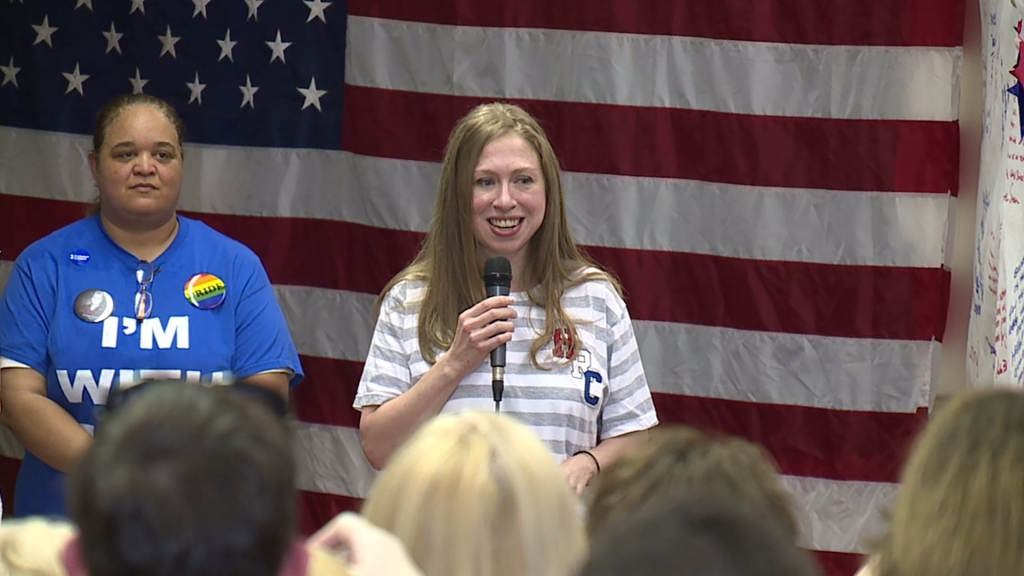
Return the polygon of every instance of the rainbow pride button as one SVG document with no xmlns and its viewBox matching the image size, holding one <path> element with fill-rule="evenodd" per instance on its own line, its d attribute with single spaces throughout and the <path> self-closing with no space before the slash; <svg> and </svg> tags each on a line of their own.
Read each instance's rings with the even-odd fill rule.
<svg viewBox="0 0 1024 576">
<path fill-rule="evenodd" d="M 226 284 L 218 277 L 209 273 L 201 273 L 193 276 L 186 282 L 184 289 L 184 294 L 187 300 L 194 306 L 200 309 L 207 310 L 215 308 L 223 303 L 226 297 Z"/>
</svg>

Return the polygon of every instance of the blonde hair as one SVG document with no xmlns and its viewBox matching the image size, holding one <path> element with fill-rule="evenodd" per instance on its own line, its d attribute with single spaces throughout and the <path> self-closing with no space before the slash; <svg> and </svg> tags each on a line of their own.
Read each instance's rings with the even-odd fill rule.
<svg viewBox="0 0 1024 576">
<path fill-rule="evenodd" d="M 65 547 L 76 532 L 71 524 L 38 518 L 30 518 L 23 520 L 6 521 L 0 527 L 0 576 L 64 576 L 66 573 L 61 555 Z"/>
<path fill-rule="evenodd" d="M 419 313 L 418 336 L 420 351 L 426 362 L 435 363 L 438 353 L 451 347 L 459 314 L 485 297 L 472 220 L 472 197 L 473 175 L 483 149 L 488 143 L 508 134 L 516 134 L 525 140 L 538 154 L 545 187 L 546 205 L 544 221 L 529 242 L 528 282 L 538 284 L 528 292 L 531 302 L 546 309 L 545 330 L 532 342 L 531 353 L 534 365 L 541 369 L 537 356 L 539 351 L 553 336 L 558 327 L 568 329 L 574 343 L 580 340 L 574 320 L 562 308 L 561 296 L 568 289 L 589 280 L 606 280 L 621 294 L 617 280 L 610 274 L 600 270 L 573 242 L 568 225 L 559 162 L 547 137 L 538 122 L 522 108 L 511 104 L 491 103 L 475 107 L 458 122 L 451 133 L 443 159 L 434 216 L 422 248 L 412 263 L 387 284 L 377 301 L 378 309 L 386 294 L 398 283 L 407 280 L 425 281 L 427 286 Z"/>
<path fill-rule="evenodd" d="M 530 430 L 506 417 L 487 413 L 468 412 L 456 415 L 442 415 L 430 421 L 399 449 L 377 480 L 361 512 L 369 521 L 399 537 L 425 576 L 562 576 L 574 573 L 586 556 L 586 541 L 575 497 L 551 453 Z"/>
<path fill-rule="evenodd" d="M 934 417 L 917 440 L 902 472 L 902 481 L 886 537 L 879 542 L 876 572 L 877 576 L 968 576 L 1021 574 L 1024 570 L 1024 397 L 1019 391 L 1000 389 L 966 393 L 955 398 Z"/>
<path fill-rule="evenodd" d="M 668 501 L 695 494 L 721 496 L 728 500 L 737 501 L 776 520 L 792 541 L 796 540 L 798 529 L 789 492 L 782 486 L 774 459 L 760 446 L 740 438 L 709 435 L 683 425 L 653 430 L 650 441 L 639 450 L 626 456 L 599 476 L 588 515 L 587 533 L 593 538 L 635 511 L 660 508 Z"/>
</svg>

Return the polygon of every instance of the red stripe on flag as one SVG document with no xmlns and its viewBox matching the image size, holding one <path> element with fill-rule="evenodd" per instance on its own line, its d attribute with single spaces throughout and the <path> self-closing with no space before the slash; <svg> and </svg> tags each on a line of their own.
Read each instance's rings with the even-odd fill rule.
<svg viewBox="0 0 1024 576">
<path fill-rule="evenodd" d="M 672 394 L 653 394 L 659 418 L 663 424 L 678 423 L 747 438 L 763 445 L 775 456 L 783 473 L 791 475 L 848 480 L 896 482 L 907 446 L 927 418 L 927 412 L 923 409 L 915 413 L 888 413 L 848 411 L 692 397 Z M 296 407 L 302 420 L 318 424 L 358 427 L 358 413 L 351 406 L 361 375 L 361 363 L 319 358 L 314 363 L 303 357 L 306 381 L 295 389 Z M 334 398 L 313 410 L 307 404 L 322 398 Z"/>
<path fill-rule="evenodd" d="M 13 260 L 32 243 L 64 226 L 72 223 L 84 217 L 87 204 L 64 201 L 50 200 L 0 193 L 0 249 L 4 260 Z"/>
<path fill-rule="evenodd" d="M 14 511 L 14 495 L 16 480 L 21 464 L 21 460 L 5 456 L 0 455 L 0 498 L 4 503 L 4 508 L 3 513 L 5 517 L 13 516 Z"/>
<path fill-rule="evenodd" d="M 622 279 L 633 319 L 674 322 L 748 330 L 831 336 L 929 341 L 942 338 L 948 305 L 950 272 L 940 269 L 853 266 L 737 259 L 698 254 L 587 247 L 587 251 Z M 273 283 L 339 289 L 374 294 L 414 256 L 422 238 L 421 234 L 320 219 L 268 218 L 214 214 L 190 214 L 251 248 L 262 258 Z M 64 216 L 81 214 L 81 205 L 0 194 L 0 225 L 4 258 L 13 258 L 40 234 L 70 220 Z M 22 227 L 23 214 L 53 214 L 52 221 Z"/>
<path fill-rule="evenodd" d="M 957 122 L 919 121 L 879 121 L 744 115 L 682 109 L 619 106 L 602 104 L 517 100 L 540 119 L 566 171 L 686 179 L 747 185 L 857 191 L 898 191 L 932 193 L 956 192 L 958 184 L 959 131 Z M 346 85 L 342 146 L 346 150 L 368 156 L 440 162 L 452 125 L 473 106 L 491 99 L 408 92 Z"/>
<path fill-rule="evenodd" d="M 640 7 L 629 0 L 582 0 L 555 2 L 540 0 L 520 0 L 514 3 L 485 3 L 472 0 L 449 0 L 426 2 L 415 0 L 350 0 L 347 7 L 351 15 L 471 27 L 515 27 L 702 37 L 727 40 L 835 45 L 914 46 L 962 46 L 964 0 L 829 0 L 768 0 L 753 2 L 738 0 L 689 0 L 685 2 L 649 2 Z"/>
<path fill-rule="evenodd" d="M 750 330 L 861 338 L 880 338 L 910 340 L 942 340 L 949 297 L 950 273 L 940 268 L 933 269 L 837 265 L 715 257 L 699 254 L 586 247 L 587 253 L 621 278 L 627 294 L 630 313 L 634 319 L 676 322 Z"/>
<path fill-rule="evenodd" d="M 353 406 L 363 368 L 363 362 L 341 360 L 301 355 L 300 360 L 305 376 L 305 380 L 292 390 L 293 409 L 298 420 L 310 423 L 359 428 L 360 414 Z"/>
<path fill-rule="evenodd" d="M 363 500 L 345 496 L 304 491 L 298 491 L 299 527 L 300 533 L 305 536 L 309 536 L 340 513 L 349 511 L 358 512 L 361 508 Z"/>
<path fill-rule="evenodd" d="M 807 407 L 736 401 L 655 393 L 654 400 L 660 420 L 743 437 L 766 447 L 774 455 L 783 474 L 853 481 L 898 482 L 899 472 L 912 440 L 927 421 L 927 410 L 921 409 L 914 413 L 892 413 L 845 411 Z"/>
<path fill-rule="evenodd" d="M 862 554 L 823 551 L 811 550 L 813 554 L 822 568 L 824 574 L 828 576 L 853 576 L 866 560 Z"/>
</svg>

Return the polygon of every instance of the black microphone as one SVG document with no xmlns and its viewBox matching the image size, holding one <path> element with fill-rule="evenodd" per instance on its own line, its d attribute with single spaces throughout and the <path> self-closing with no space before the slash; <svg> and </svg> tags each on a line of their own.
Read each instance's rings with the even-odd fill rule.
<svg viewBox="0 0 1024 576">
<path fill-rule="evenodd" d="M 487 297 L 500 296 L 508 296 L 510 292 L 512 277 L 511 265 L 508 259 L 504 257 L 496 256 L 487 259 L 485 263 L 483 277 Z M 504 389 L 504 371 L 506 364 L 506 345 L 502 344 L 489 353 L 492 370 L 492 390 L 495 403 L 495 411 L 498 412 Z"/>
</svg>

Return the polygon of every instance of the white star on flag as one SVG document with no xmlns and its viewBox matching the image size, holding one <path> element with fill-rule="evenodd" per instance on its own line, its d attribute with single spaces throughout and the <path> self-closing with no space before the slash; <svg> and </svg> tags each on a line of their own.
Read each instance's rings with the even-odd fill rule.
<svg viewBox="0 0 1024 576">
<path fill-rule="evenodd" d="M 75 7 L 75 11 L 80 7 L 85 6 L 91 11 L 93 11 L 92 0 L 77 0 Z"/>
<path fill-rule="evenodd" d="M 190 91 L 190 98 L 188 103 L 190 104 L 194 101 L 198 101 L 201 106 L 202 102 L 201 97 L 202 90 L 206 88 L 206 84 L 201 84 L 199 79 L 198 72 L 196 72 L 194 82 L 190 83 L 186 83 Z"/>
<path fill-rule="evenodd" d="M 137 9 L 140 13 L 145 14 L 145 10 L 144 1 L 146 0 L 132 0 L 132 5 L 129 14 L 133 14 Z"/>
<path fill-rule="evenodd" d="M 276 39 L 272 42 L 265 42 L 272 51 L 272 54 L 270 59 L 270 63 L 273 63 L 275 59 L 280 58 L 282 63 L 286 63 L 284 52 L 292 43 L 290 42 L 282 42 L 280 30 L 277 31 Z"/>
<path fill-rule="evenodd" d="M 37 35 L 33 45 L 35 45 L 41 42 L 46 42 L 52 49 L 52 36 L 59 28 L 49 26 L 48 21 L 48 16 L 44 16 L 44 19 L 41 25 L 32 25 L 32 28 L 36 31 Z"/>
<path fill-rule="evenodd" d="M 12 82 L 16 89 L 18 86 L 16 74 L 22 69 L 14 66 L 13 56 L 11 55 L 8 66 L 4 66 L 0 65 L 0 71 L 2 71 L 4 77 L 2 83 L 0 83 L 0 87 Z"/>
<path fill-rule="evenodd" d="M 112 21 L 110 27 L 110 32 L 103 32 L 104 37 L 107 39 L 107 47 L 105 53 L 109 53 L 111 50 L 115 50 L 120 54 L 122 53 L 119 44 L 119 40 L 123 37 L 123 33 L 118 33 L 115 28 Z"/>
<path fill-rule="evenodd" d="M 245 86 L 241 86 L 239 87 L 243 95 L 242 105 L 241 103 L 240 109 L 244 107 L 247 103 L 254 109 L 254 95 L 260 88 L 252 86 L 249 75 L 247 73 Z"/>
<path fill-rule="evenodd" d="M 322 0 L 304 0 L 304 4 L 309 8 L 310 12 L 306 21 L 307 23 L 311 21 L 315 18 L 319 18 L 322 22 L 326 24 L 326 18 L 324 12 L 325 9 L 330 6 L 331 2 L 326 2 Z"/>
<path fill-rule="evenodd" d="M 80 73 L 79 65 L 77 62 L 73 73 L 62 73 L 68 82 L 68 87 L 65 94 L 69 93 L 73 90 L 76 90 L 80 95 L 84 96 L 83 86 L 83 82 L 89 78 L 89 75 L 84 75 Z"/>
<path fill-rule="evenodd" d="M 216 40 L 221 49 L 221 51 L 218 62 L 227 57 L 233 63 L 233 57 L 232 50 L 237 43 L 236 41 L 232 41 L 230 36 L 231 32 L 228 28 L 224 40 Z"/>
<path fill-rule="evenodd" d="M 312 105 L 318 110 L 322 112 L 320 101 L 320 97 L 321 97 L 329 92 L 325 90 L 318 90 L 316 86 L 315 78 L 311 78 L 311 80 L 309 88 L 296 88 L 304 97 L 303 110 Z"/>
<path fill-rule="evenodd" d="M 205 20 L 207 17 L 206 6 L 213 0 L 192 0 L 195 6 L 194 12 L 192 16 L 194 18 L 201 13 Z"/>
<path fill-rule="evenodd" d="M 249 9 L 247 20 L 251 18 L 258 21 L 258 10 L 260 6 L 265 0 L 244 0 Z"/>
<path fill-rule="evenodd" d="M 139 94 L 143 93 L 143 88 L 148 81 L 148 80 L 141 78 L 139 69 L 137 66 L 134 78 L 130 78 L 129 81 L 132 85 L 133 89 L 133 94 Z"/>
<path fill-rule="evenodd" d="M 170 27 L 168 24 L 165 36 L 157 36 L 162 45 L 162 48 L 159 57 L 161 57 L 168 52 L 174 58 L 176 58 L 175 45 L 181 38 L 172 36 Z"/>
</svg>

